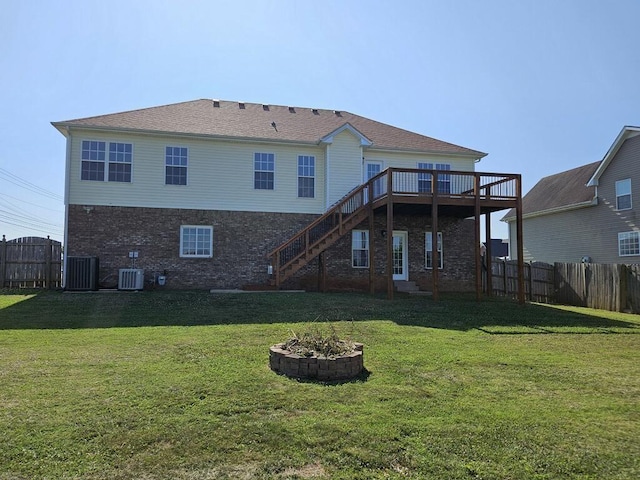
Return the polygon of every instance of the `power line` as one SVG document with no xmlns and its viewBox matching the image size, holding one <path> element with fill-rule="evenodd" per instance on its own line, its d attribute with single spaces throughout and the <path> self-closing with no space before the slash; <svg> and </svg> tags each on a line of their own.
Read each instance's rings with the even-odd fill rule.
<svg viewBox="0 0 640 480">
<path fill-rule="evenodd" d="M 31 226 L 27 226 L 3 220 L 4 221 L 0 221 L 0 223 L 3 223 L 9 225 L 16 226 L 22 228 L 27 228 L 27 229 L 43 233 L 56 235 L 62 237 L 64 232 L 60 231 L 51 229 L 52 230 L 47 230 L 40 228 Z"/>
<path fill-rule="evenodd" d="M 2 196 L 10 198 L 39 208 L 46 210 L 57 212 L 59 212 L 59 209 L 55 209 L 47 207 L 42 206 L 13 196 L 3 193 L 0 192 L 0 196 Z"/>
<path fill-rule="evenodd" d="M 2 178 L 6 181 L 22 188 L 24 188 L 34 193 L 57 200 L 62 201 L 63 197 L 60 195 L 45 189 L 19 177 L 4 169 L 0 168 L 0 178 Z"/>
<path fill-rule="evenodd" d="M 34 222 L 34 223 L 52 226 L 60 228 L 63 226 L 58 223 L 52 223 L 33 216 L 27 215 L 23 215 L 16 213 L 0 209 L 0 216 L 16 221 Z"/>
</svg>

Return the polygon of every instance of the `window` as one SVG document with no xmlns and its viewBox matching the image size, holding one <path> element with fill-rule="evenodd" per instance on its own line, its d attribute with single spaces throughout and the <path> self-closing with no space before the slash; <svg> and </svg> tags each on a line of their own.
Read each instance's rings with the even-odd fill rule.
<svg viewBox="0 0 640 480">
<path fill-rule="evenodd" d="M 274 190 L 274 176 L 275 162 L 273 153 L 254 153 L 254 189 L 261 189 Z"/>
<path fill-rule="evenodd" d="M 369 231 L 365 230 L 352 230 L 352 267 L 357 268 L 369 268 Z"/>
<path fill-rule="evenodd" d="M 315 156 L 298 156 L 298 197 L 306 197 L 313 198 L 315 195 Z"/>
<path fill-rule="evenodd" d="M 431 193 L 432 174 L 428 173 L 418 173 L 418 193 Z M 437 179 L 437 188 L 438 193 L 451 193 L 451 174 L 438 174 Z M 434 170 L 434 165 L 431 163 L 418 163 L 417 168 L 423 170 Z M 451 164 L 441 164 L 439 163 L 435 165 L 435 170 L 443 171 L 447 171 L 451 170 Z"/>
<path fill-rule="evenodd" d="M 428 270 L 433 268 L 432 247 L 433 247 L 432 240 L 432 232 L 425 232 L 425 266 Z M 443 269 L 443 241 L 442 232 L 437 232 L 437 239 L 438 265 L 438 269 Z"/>
<path fill-rule="evenodd" d="M 640 231 L 632 231 L 630 232 L 624 232 L 618 233 L 619 256 L 627 256 L 640 255 Z"/>
<path fill-rule="evenodd" d="M 114 182 L 131 182 L 132 147 L 132 144 L 128 143 L 109 143 L 109 167 L 108 180 Z"/>
<path fill-rule="evenodd" d="M 213 227 L 209 226 L 181 226 L 180 239 L 180 256 L 182 257 L 205 258 L 212 257 L 213 253 L 212 247 Z"/>
<path fill-rule="evenodd" d="M 82 140 L 81 165 L 81 179 L 83 180 L 104 181 L 106 151 L 105 142 L 101 141 L 88 141 Z"/>
<path fill-rule="evenodd" d="M 431 193 L 432 174 L 428 173 L 418 173 L 418 193 Z M 418 163 L 417 168 L 423 170 L 433 170 L 433 163 Z"/>
<path fill-rule="evenodd" d="M 616 193 L 616 209 L 621 210 L 632 209 L 631 186 L 631 179 L 626 179 L 624 180 L 616 181 L 615 185 Z"/>
<path fill-rule="evenodd" d="M 188 155 L 187 148 L 167 146 L 165 150 L 165 184 L 170 185 L 187 185 L 187 171 Z"/>
<path fill-rule="evenodd" d="M 89 141 L 83 140 L 82 144 L 81 161 L 81 180 L 105 181 L 105 164 L 108 163 L 107 172 L 107 180 L 111 182 L 131 182 L 132 148 L 132 144 L 128 143 L 121 143 L 113 142 L 109 143 L 108 152 L 108 159 L 107 154 L 106 142 L 102 141 Z"/>
<path fill-rule="evenodd" d="M 438 193 L 443 193 L 447 194 L 451 193 L 451 174 L 438 174 L 437 179 L 437 183 Z M 451 164 L 436 164 L 436 170 L 443 171 L 451 171 Z"/>
</svg>

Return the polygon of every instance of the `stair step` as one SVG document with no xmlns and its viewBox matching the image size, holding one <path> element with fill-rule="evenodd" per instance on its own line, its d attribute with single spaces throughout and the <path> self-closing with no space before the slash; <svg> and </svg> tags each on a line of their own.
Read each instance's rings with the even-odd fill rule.
<svg viewBox="0 0 640 480">
<path fill-rule="evenodd" d="M 412 281 L 394 281 L 394 284 L 396 291 L 406 293 L 419 292 L 420 290 L 416 283 Z"/>
</svg>

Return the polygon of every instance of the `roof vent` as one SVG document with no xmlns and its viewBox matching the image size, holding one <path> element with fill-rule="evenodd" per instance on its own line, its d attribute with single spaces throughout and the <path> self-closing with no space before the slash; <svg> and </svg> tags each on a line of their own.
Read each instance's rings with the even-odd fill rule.
<svg viewBox="0 0 640 480">
<path fill-rule="evenodd" d="M 215 99 L 213 101 L 213 107 L 218 108 L 220 107 L 220 101 Z"/>
<path fill-rule="evenodd" d="M 319 115 L 319 113 L 318 109 L 312 109 L 312 113 L 315 115 Z"/>
<path fill-rule="evenodd" d="M 341 111 L 335 110 L 332 112 L 337 116 L 341 117 L 342 115 Z"/>
<path fill-rule="evenodd" d="M 243 102 L 239 102 L 239 109 L 245 109 L 245 103 Z"/>
<path fill-rule="evenodd" d="M 289 112 L 292 113 L 296 113 L 295 108 L 293 107 L 288 107 Z"/>
<path fill-rule="evenodd" d="M 269 111 L 269 105 L 265 104 L 263 104 L 262 107 L 264 111 Z"/>
</svg>

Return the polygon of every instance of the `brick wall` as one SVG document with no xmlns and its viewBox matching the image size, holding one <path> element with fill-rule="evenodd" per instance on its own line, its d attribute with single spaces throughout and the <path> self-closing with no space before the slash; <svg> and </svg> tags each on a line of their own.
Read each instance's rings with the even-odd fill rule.
<svg viewBox="0 0 640 480">
<path fill-rule="evenodd" d="M 240 288 L 250 285 L 265 285 L 269 282 L 267 253 L 315 219 L 317 215 L 249 212 L 70 205 L 68 219 L 69 232 L 65 253 L 70 256 L 81 255 L 97 256 L 100 260 L 100 280 L 103 287 L 116 287 L 118 269 L 131 267 L 128 251 L 139 251 L 136 267 L 144 269 L 146 284 L 158 275 L 167 275 L 166 288 Z M 440 217 L 438 226 L 443 233 L 444 255 L 444 269 L 440 271 L 440 287 L 442 291 L 474 290 L 474 257 L 473 220 Z M 356 269 L 351 267 L 351 233 L 347 235 L 326 252 L 327 286 L 332 290 L 368 290 L 369 269 Z M 430 290 L 431 270 L 426 270 L 424 248 L 425 232 L 430 230 L 430 216 L 402 215 L 395 214 L 394 229 L 408 231 L 409 280 L 415 281 L 425 290 Z M 213 258 L 180 258 L 180 225 L 194 225 L 213 226 Z M 381 233 L 386 227 L 386 214 L 376 214 L 374 236 L 376 281 L 378 290 L 385 291 L 386 242 Z M 318 283 L 318 260 L 314 260 L 284 284 L 282 288 L 302 288 L 316 290 Z M 358 229 L 369 229 L 367 220 L 360 225 Z"/>
<path fill-rule="evenodd" d="M 100 260 L 100 279 L 103 287 L 113 287 L 117 285 L 118 268 L 131 268 L 131 261 L 128 257 L 129 251 L 139 251 L 136 267 L 144 269 L 147 285 L 155 276 L 167 273 L 167 288 L 238 288 L 248 284 L 267 284 L 269 279 L 267 270 L 269 262 L 265 255 L 291 235 L 314 220 L 318 215 L 173 209 L 70 205 L 68 218 L 69 232 L 65 253 L 70 256 L 79 255 L 97 256 Z M 180 225 L 194 225 L 213 226 L 213 258 L 180 258 Z"/>
<path fill-rule="evenodd" d="M 445 217 L 438 217 L 439 229 L 443 234 L 443 269 L 439 271 L 439 281 L 440 291 L 475 291 L 474 220 Z M 394 230 L 404 231 L 408 232 L 408 246 L 409 280 L 414 281 L 424 290 L 430 291 L 432 283 L 432 270 L 425 267 L 425 233 L 431 230 L 431 216 L 403 215 L 394 214 Z M 325 253 L 327 269 L 327 290 L 369 290 L 369 269 L 353 268 L 351 264 L 351 234 L 347 234 Z M 375 215 L 374 226 L 374 262 L 376 291 L 385 292 L 387 287 L 386 272 L 386 237 L 382 237 L 382 231 L 386 229 L 386 213 Z M 317 273 L 300 274 L 300 282 L 305 289 L 310 290 L 317 288 Z M 356 229 L 368 230 L 368 220 L 359 225 Z M 318 264 L 314 262 L 316 270 Z"/>
</svg>

